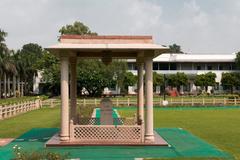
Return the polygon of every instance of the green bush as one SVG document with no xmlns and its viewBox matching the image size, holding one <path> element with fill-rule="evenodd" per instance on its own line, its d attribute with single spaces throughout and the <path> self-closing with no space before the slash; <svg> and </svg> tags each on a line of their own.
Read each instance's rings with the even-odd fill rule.
<svg viewBox="0 0 240 160">
<path fill-rule="evenodd" d="M 69 156 L 69 154 L 62 154 L 64 155 L 57 153 L 49 152 L 45 151 L 47 152 L 39 152 L 35 151 L 31 152 L 23 151 L 22 148 L 16 145 L 13 148 L 14 156 L 16 156 L 12 159 L 15 160 L 64 160 L 68 158 Z"/>
</svg>

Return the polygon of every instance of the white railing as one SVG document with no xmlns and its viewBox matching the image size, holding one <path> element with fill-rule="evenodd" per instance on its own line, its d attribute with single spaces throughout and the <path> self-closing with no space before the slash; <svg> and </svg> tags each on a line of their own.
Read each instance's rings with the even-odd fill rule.
<svg viewBox="0 0 240 160">
<path fill-rule="evenodd" d="M 216 106 L 214 105 L 218 106 L 235 105 L 235 106 L 240 105 L 240 99 L 236 98 L 236 97 L 232 99 L 226 98 L 202 98 L 196 97 L 198 98 L 192 97 L 179 97 L 177 98 L 167 98 L 169 107 L 170 106 L 195 106 L 209 106 L 207 105 Z M 123 99 L 113 98 L 112 100 L 113 106 L 117 107 L 122 106 L 136 106 L 137 104 L 137 100 L 134 98 L 129 98 Z M 84 105 L 82 106 L 92 105 L 99 106 L 100 104 L 101 99 L 78 99 L 77 102 L 78 105 Z M 43 100 L 43 105 L 49 106 L 51 107 L 60 106 L 61 102 L 61 100 L 59 99 L 49 99 L 44 101 Z M 162 106 L 163 102 L 163 98 L 154 98 L 153 102 L 154 106 Z"/>
<path fill-rule="evenodd" d="M 34 110 L 39 109 L 42 105 L 41 101 L 39 98 L 38 100 L 34 100 L 23 102 L 15 103 L 7 105 L 0 105 L 0 120 L 3 119 L 12 117 L 17 115 L 23 113 Z"/>
<path fill-rule="evenodd" d="M 101 121 L 100 122 L 100 118 L 96 118 L 90 117 L 92 118 L 86 118 L 78 117 L 76 122 L 75 123 L 79 125 L 100 125 Z M 137 124 L 137 122 L 135 118 L 131 117 L 128 117 L 124 118 L 113 118 L 113 123 L 111 124 L 118 125 L 133 125 Z"/>
<path fill-rule="evenodd" d="M 70 123 L 70 141 L 86 143 L 92 143 L 90 142 L 99 143 L 97 142 L 102 143 L 102 142 L 106 143 L 110 142 L 115 143 L 138 143 L 143 142 L 143 134 L 144 130 L 142 125 L 75 125 L 72 123 L 74 122 Z"/>
</svg>

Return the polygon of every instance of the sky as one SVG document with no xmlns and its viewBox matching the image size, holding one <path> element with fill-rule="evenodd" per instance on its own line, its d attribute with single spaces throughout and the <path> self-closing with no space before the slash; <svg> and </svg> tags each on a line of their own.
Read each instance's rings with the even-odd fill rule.
<svg viewBox="0 0 240 160">
<path fill-rule="evenodd" d="M 31 42 L 36 43 L 44 47 L 57 43 L 60 28 L 67 24 L 71 24 L 75 21 L 80 21 L 89 27 L 92 31 L 96 32 L 100 35 L 152 35 L 156 44 L 170 45 L 174 43 L 180 45 L 183 51 L 189 53 L 231 54 L 240 50 L 240 0 L 0 0 L 0 28 L 9 33 L 5 41 L 10 49 L 20 49 L 23 45 Z"/>
</svg>

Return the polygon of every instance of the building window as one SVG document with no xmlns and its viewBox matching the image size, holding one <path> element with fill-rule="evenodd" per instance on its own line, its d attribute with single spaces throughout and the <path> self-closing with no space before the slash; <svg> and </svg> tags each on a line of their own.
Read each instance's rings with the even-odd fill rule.
<svg viewBox="0 0 240 160">
<path fill-rule="evenodd" d="M 232 64 L 232 70 L 236 70 L 237 68 L 235 64 Z"/>
<path fill-rule="evenodd" d="M 177 70 L 177 64 L 175 63 L 170 63 L 170 70 Z"/>
<path fill-rule="evenodd" d="M 128 70 L 133 70 L 133 64 L 132 63 L 128 63 Z"/>
<path fill-rule="evenodd" d="M 153 64 L 153 70 L 159 70 L 158 64 L 159 63 L 155 62 Z"/>
<path fill-rule="evenodd" d="M 207 66 L 207 70 L 212 70 L 212 66 Z"/>
<path fill-rule="evenodd" d="M 136 70 L 137 70 L 137 66 L 135 62 L 133 65 L 133 69 Z"/>
<path fill-rule="evenodd" d="M 219 70 L 223 70 L 223 66 L 220 65 L 219 68 Z"/>
<path fill-rule="evenodd" d="M 197 66 L 197 70 L 201 70 L 201 66 Z"/>
<path fill-rule="evenodd" d="M 167 63 L 159 63 L 159 70 L 169 70 L 169 64 Z"/>
</svg>

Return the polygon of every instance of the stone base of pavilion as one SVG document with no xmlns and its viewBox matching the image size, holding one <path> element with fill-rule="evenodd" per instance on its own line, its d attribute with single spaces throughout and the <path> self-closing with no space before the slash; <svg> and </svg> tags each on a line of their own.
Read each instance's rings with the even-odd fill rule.
<svg viewBox="0 0 240 160">
<path fill-rule="evenodd" d="M 47 141 L 45 145 L 47 147 L 58 147 L 75 146 L 168 146 L 168 144 L 158 133 L 154 131 L 154 142 L 125 142 L 107 141 L 91 141 L 93 142 L 86 141 L 88 142 L 80 141 L 82 142 L 74 141 L 60 141 L 60 139 L 59 134 L 55 134 L 52 138 Z"/>
</svg>

